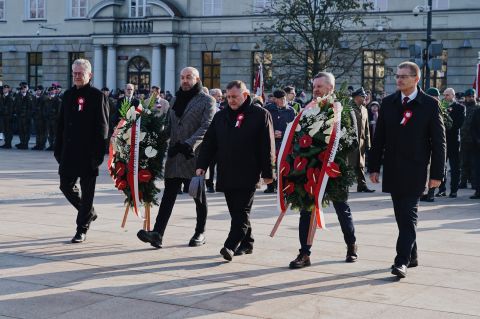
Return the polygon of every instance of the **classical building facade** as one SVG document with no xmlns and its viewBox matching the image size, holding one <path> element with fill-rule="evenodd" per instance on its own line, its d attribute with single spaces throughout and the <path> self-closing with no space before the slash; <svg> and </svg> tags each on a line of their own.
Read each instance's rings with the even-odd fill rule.
<svg viewBox="0 0 480 319">
<path fill-rule="evenodd" d="M 251 85 L 257 62 L 261 61 L 267 65 L 273 61 L 273 77 L 275 73 L 275 57 L 264 54 L 262 25 L 272 23 L 272 18 L 261 11 L 274 0 L 48 0 L 0 0 L 0 81 L 16 86 L 20 81 L 26 81 L 32 86 L 40 84 L 47 86 L 56 81 L 64 87 L 71 85 L 70 63 L 77 57 L 85 57 L 93 62 L 94 85 L 98 87 L 107 86 L 111 89 L 122 88 L 125 83 L 132 82 L 140 89 L 155 85 L 172 92 L 177 89 L 179 69 L 190 65 L 199 68 L 204 84 L 208 87 L 223 87 L 232 79 L 240 79 Z M 411 58 L 409 47 L 415 44 L 423 48 L 426 35 L 426 15 L 420 12 L 416 17 L 411 10 L 419 5 L 424 5 L 424 0 L 374 0 L 374 10 L 365 14 L 365 31 L 374 34 L 390 33 L 399 37 L 395 45 L 364 51 L 363 58 L 357 62 L 355 75 L 345 79 L 354 87 L 362 85 L 378 92 L 391 92 L 395 89 L 392 69 L 400 62 Z M 462 91 L 473 82 L 480 43 L 480 0 L 433 0 L 433 38 L 444 46 L 438 58 L 443 61 L 439 71 L 432 72 L 432 84 L 441 88 L 449 86 Z"/>
</svg>

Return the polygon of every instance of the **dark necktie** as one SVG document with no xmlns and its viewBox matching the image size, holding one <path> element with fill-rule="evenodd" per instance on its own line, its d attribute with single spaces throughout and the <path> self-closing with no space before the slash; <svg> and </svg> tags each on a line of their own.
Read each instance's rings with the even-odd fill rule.
<svg viewBox="0 0 480 319">
<path fill-rule="evenodd" d="M 402 104 L 405 109 L 409 100 L 410 100 L 408 96 L 407 96 L 403 98 L 403 100 Z"/>
</svg>

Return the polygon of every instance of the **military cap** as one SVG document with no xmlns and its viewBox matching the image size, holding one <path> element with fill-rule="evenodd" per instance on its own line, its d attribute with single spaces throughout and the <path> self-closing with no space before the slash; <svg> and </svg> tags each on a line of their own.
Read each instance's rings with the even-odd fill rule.
<svg viewBox="0 0 480 319">
<path fill-rule="evenodd" d="M 352 92 L 352 97 L 359 96 L 366 97 L 367 95 L 363 87 L 360 87 L 360 88 Z"/>
<path fill-rule="evenodd" d="M 161 90 L 160 89 L 159 87 L 154 85 L 155 86 L 150 87 L 153 89 Z"/>
<path fill-rule="evenodd" d="M 50 87 L 46 90 L 49 92 L 53 91 L 54 90 L 56 89 L 54 87 Z"/>
<path fill-rule="evenodd" d="M 110 91 L 108 87 L 103 87 L 101 90 L 102 92 L 109 91 Z"/>
<path fill-rule="evenodd" d="M 3 88 L 5 88 L 9 89 L 11 87 L 7 84 L 5 84 L 4 83 Z"/>
<path fill-rule="evenodd" d="M 43 91 L 44 89 L 45 88 L 41 85 L 38 85 L 35 90 L 39 90 Z"/>
<path fill-rule="evenodd" d="M 467 96 L 475 96 L 476 94 L 476 90 L 472 88 L 470 88 L 466 90 L 464 95 Z"/>
<path fill-rule="evenodd" d="M 433 97 L 439 97 L 440 95 L 440 93 L 438 89 L 434 87 L 431 87 L 427 89 L 425 93 Z"/>
<path fill-rule="evenodd" d="M 273 92 L 273 96 L 276 98 L 282 98 L 286 96 L 286 92 L 283 90 L 276 90 Z"/>
</svg>

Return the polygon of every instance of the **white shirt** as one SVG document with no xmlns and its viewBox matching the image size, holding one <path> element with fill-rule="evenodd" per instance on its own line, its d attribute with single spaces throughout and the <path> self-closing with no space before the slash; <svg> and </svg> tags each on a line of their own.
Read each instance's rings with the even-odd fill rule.
<svg viewBox="0 0 480 319">
<path fill-rule="evenodd" d="M 418 93 L 418 91 L 416 87 L 415 88 L 414 92 L 410 95 L 408 97 L 409 99 L 407 103 L 409 103 L 415 99 Z M 402 91 L 401 96 L 401 98 L 402 104 L 405 97 L 406 97 L 403 93 Z"/>
</svg>

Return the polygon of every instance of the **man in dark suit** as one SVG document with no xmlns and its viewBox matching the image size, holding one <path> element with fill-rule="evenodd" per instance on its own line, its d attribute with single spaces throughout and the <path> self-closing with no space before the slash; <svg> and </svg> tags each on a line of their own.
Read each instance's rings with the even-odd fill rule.
<svg viewBox="0 0 480 319">
<path fill-rule="evenodd" d="M 445 99 L 449 104 L 447 111 L 452 120 L 452 124 L 451 128 L 446 130 L 447 154 L 447 159 L 450 165 L 451 182 L 450 183 L 450 191 L 449 198 L 456 198 L 460 180 L 460 129 L 464 123 L 466 112 L 466 107 L 455 100 L 455 92 L 453 88 L 447 88 L 443 93 Z M 442 197 L 446 196 L 446 178 L 444 178 L 439 188 L 439 192 L 435 195 L 438 197 Z"/>
<path fill-rule="evenodd" d="M 0 113 L 1 119 L 3 123 L 3 130 L 5 142 L 0 148 L 11 149 L 11 143 L 13 135 L 12 125 L 12 119 L 14 111 L 14 101 L 12 95 L 10 91 L 10 86 L 6 84 L 3 87 L 3 93 L 0 97 Z"/>
<path fill-rule="evenodd" d="M 215 114 L 215 99 L 204 93 L 198 70 L 192 67 L 185 67 L 180 74 L 180 80 L 181 86 L 170 103 L 171 107 L 167 116 L 169 123 L 168 128 L 170 136 L 168 154 L 165 166 L 165 187 L 153 231 L 140 230 L 136 235 L 140 240 L 161 249 L 164 234 L 176 200 L 179 188 L 184 181 L 195 176 L 196 160 L 205 134 Z M 200 199 L 195 198 L 197 221 L 195 232 L 189 242 L 189 246 L 194 247 L 206 244 L 204 235 L 207 215 L 207 206 L 205 194 Z"/>
<path fill-rule="evenodd" d="M 117 114 L 121 107 L 124 102 L 126 101 L 130 103 L 130 105 L 138 105 L 140 101 L 134 96 L 134 85 L 128 82 L 125 86 L 125 95 L 119 99 L 118 98 L 116 110 L 117 108 Z"/>
<path fill-rule="evenodd" d="M 228 106 L 216 114 L 206 133 L 197 162 L 196 176 L 204 175 L 213 158 L 217 158 L 217 190 L 223 191 L 232 220 L 229 234 L 220 253 L 224 259 L 231 261 L 234 255 L 252 254 L 254 240 L 249 218 L 254 197 L 255 187 L 261 175 L 265 184 L 273 183 L 273 164 L 275 160 L 275 153 L 272 118 L 268 111 L 252 103 L 247 89 L 243 81 L 232 81 L 227 86 L 227 94 Z"/>
<path fill-rule="evenodd" d="M 384 98 L 380 110 L 372 149 L 369 157 L 370 178 L 372 182 L 379 183 L 380 168 L 383 163 L 383 191 L 391 194 L 397 224 L 399 231 L 396 248 L 397 253 L 391 273 L 400 278 L 405 278 L 408 267 L 418 266 L 416 237 L 417 215 L 419 199 L 426 187 L 438 187 L 444 175 L 444 170 L 446 155 L 446 146 L 445 129 L 438 100 L 427 95 L 417 86 L 421 75 L 419 67 L 415 63 L 409 62 L 403 62 L 397 66 L 396 80 L 398 91 Z"/>
<path fill-rule="evenodd" d="M 89 85 L 92 76 L 90 61 L 83 59 L 74 60 L 72 67 L 73 80 L 75 85 L 64 93 L 58 121 L 54 155 L 59 164 L 60 188 L 66 198 L 78 211 L 76 222 L 77 226 L 76 233 L 72 239 L 71 243 L 79 243 L 84 241 L 91 222 L 97 218 L 93 205 L 96 180 L 98 173 L 98 168 L 103 162 L 108 135 L 109 106 L 106 96 L 99 90 Z M 81 197 L 76 185 L 77 179 L 80 179 Z"/>
<path fill-rule="evenodd" d="M 474 160 L 473 162 L 475 166 L 473 171 L 475 175 L 475 180 L 477 181 L 475 185 L 475 193 L 469 199 L 480 199 L 480 140 L 480 108 L 477 108 L 472 115 L 472 119 L 470 131 L 472 139 L 473 149 L 473 154 Z"/>
</svg>

